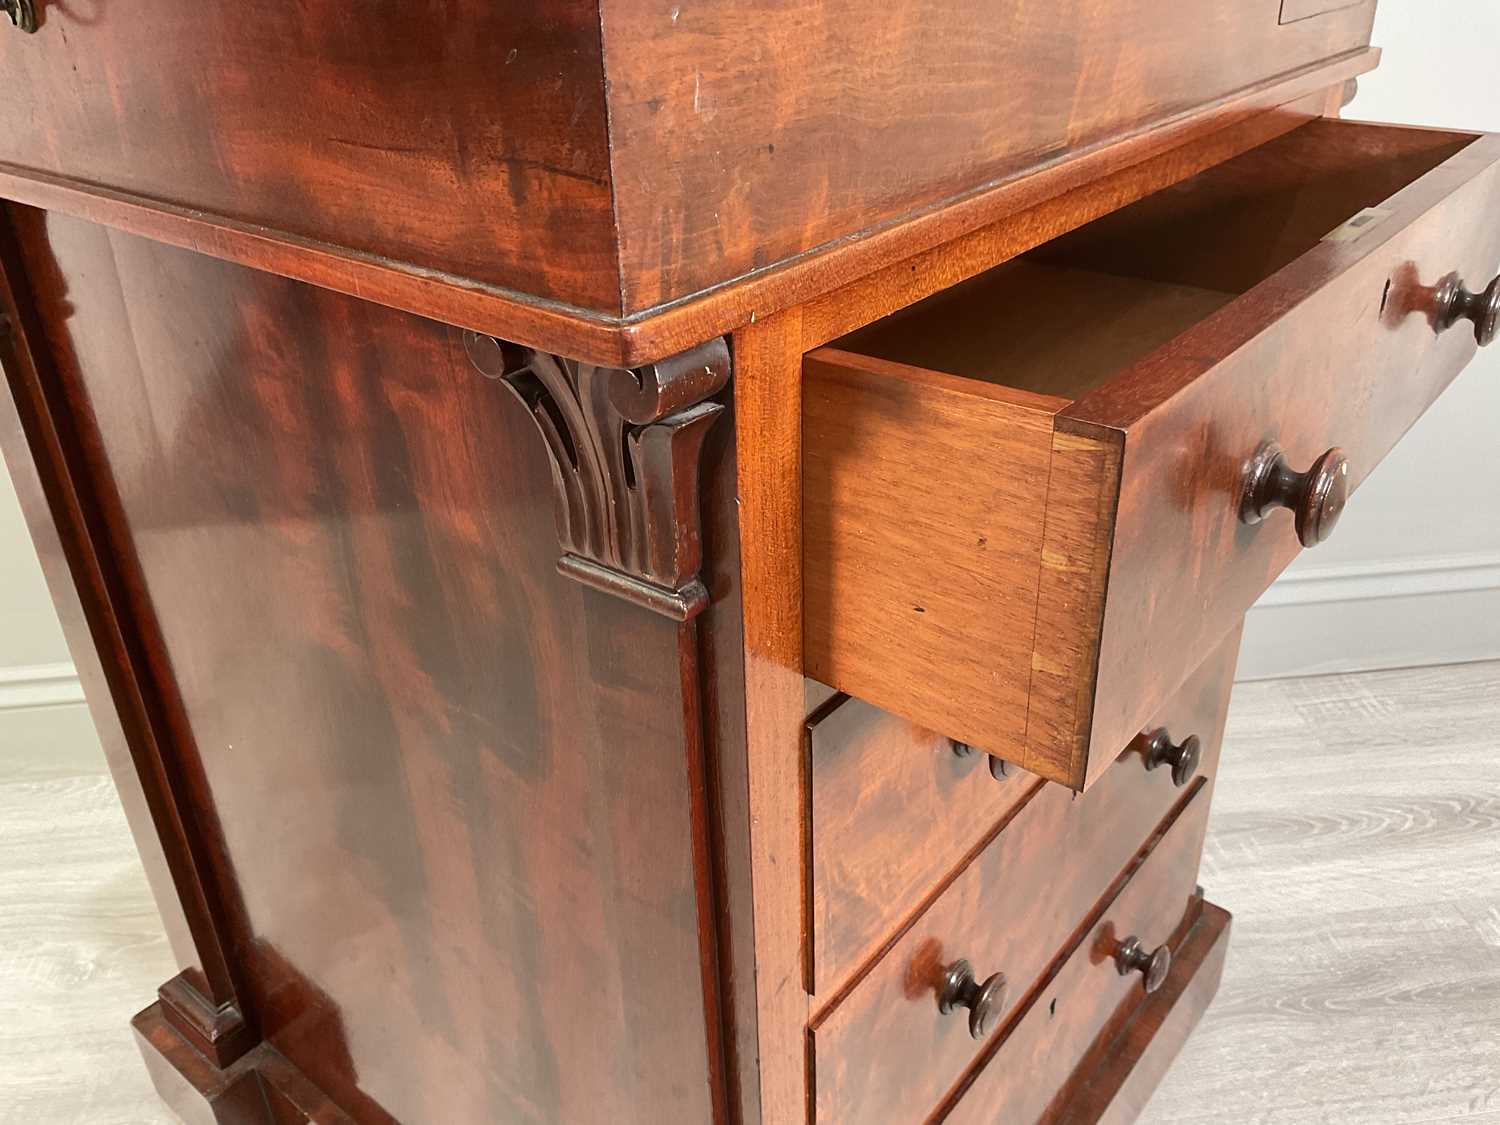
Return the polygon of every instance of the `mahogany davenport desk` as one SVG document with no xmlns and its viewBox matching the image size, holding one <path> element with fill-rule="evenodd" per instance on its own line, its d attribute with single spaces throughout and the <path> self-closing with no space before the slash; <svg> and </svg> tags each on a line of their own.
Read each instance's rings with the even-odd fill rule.
<svg viewBox="0 0 1500 1125">
<path fill-rule="evenodd" d="M 234 1124 L 1124 1122 L 1136 1112 L 1216 989 L 1230 922 L 1195 886 L 1242 614 L 1300 549 L 1329 535 L 1349 494 L 1498 327 L 1500 142 L 1488 136 L 1340 121 L 1348 84 L 1371 65 L 1372 0 L 822 0 L 464 0 L 428 5 L 310 3 L 255 11 L 219 0 L 94 4 L 6 0 L 0 38 L 5 448 L 181 969 L 133 1023 L 158 1089 L 187 1121 Z"/>
</svg>

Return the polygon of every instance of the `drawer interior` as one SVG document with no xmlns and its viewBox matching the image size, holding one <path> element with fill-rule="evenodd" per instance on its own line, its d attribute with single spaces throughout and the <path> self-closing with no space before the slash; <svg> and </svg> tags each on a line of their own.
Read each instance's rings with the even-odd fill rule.
<svg viewBox="0 0 1500 1125">
<path fill-rule="evenodd" d="M 834 348 L 1075 402 L 1298 258 L 1473 142 L 1472 134 L 1319 119 L 1262 146 L 840 339 Z"/>
</svg>

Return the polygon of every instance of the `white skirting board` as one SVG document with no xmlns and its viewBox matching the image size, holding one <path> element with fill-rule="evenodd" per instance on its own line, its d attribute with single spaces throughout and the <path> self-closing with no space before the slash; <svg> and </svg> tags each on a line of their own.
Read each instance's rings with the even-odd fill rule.
<svg viewBox="0 0 1500 1125">
<path fill-rule="evenodd" d="M 0 711 L 27 708 L 68 705 L 84 702 L 84 695 L 74 667 L 70 662 L 50 664 L 0 668 Z"/>
<path fill-rule="evenodd" d="M 1412 559 L 1326 568 L 1305 566 L 1288 573 L 1269 590 L 1249 613 L 1238 673 L 1239 680 L 1254 680 L 1500 659 L 1500 553 Z"/>
</svg>

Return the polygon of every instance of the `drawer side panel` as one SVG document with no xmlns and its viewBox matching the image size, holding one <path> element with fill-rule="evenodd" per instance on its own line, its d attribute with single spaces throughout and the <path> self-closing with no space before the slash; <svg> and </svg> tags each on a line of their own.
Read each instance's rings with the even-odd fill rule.
<svg viewBox="0 0 1500 1125">
<path fill-rule="evenodd" d="M 806 674 L 870 703 L 1011 760 L 1019 758 L 1024 737 L 1053 415 L 1062 402 L 827 349 L 810 354 L 804 367 L 804 657 Z"/>
</svg>

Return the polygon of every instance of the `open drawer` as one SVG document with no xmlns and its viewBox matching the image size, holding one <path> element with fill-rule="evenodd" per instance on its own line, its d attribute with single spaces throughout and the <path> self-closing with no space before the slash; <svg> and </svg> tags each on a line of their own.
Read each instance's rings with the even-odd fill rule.
<svg viewBox="0 0 1500 1125">
<path fill-rule="evenodd" d="M 1347 497 L 1498 328 L 1500 282 L 1486 287 L 1500 258 L 1500 137 L 1320 120 L 809 354 L 804 369 L 804 657 L 809 676 L 1080 790 L 1093 781 L 1302 548 L 1330 534 Z"/>
</svg>

